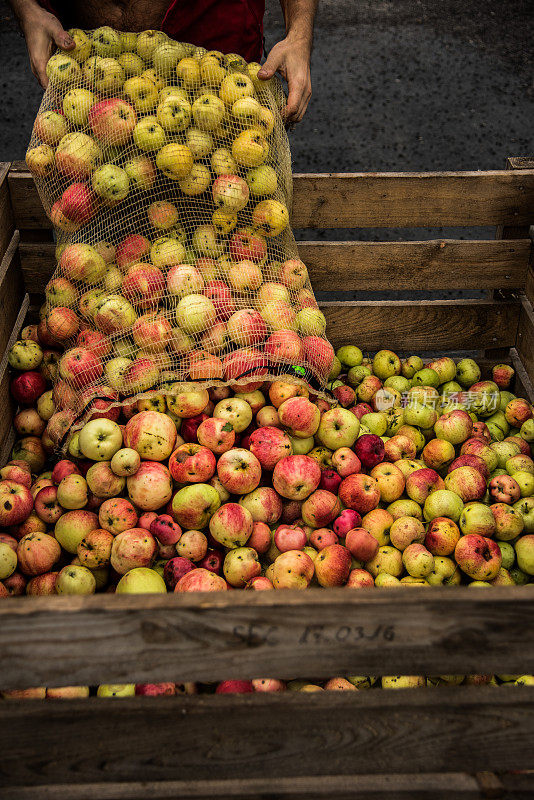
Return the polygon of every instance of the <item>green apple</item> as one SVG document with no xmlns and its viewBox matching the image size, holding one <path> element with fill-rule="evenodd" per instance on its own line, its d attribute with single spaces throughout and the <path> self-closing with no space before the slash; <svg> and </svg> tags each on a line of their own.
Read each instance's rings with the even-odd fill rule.
<svg viewBox="0 0 534 800">
<path fill-rule="evenodd" d="M 313 436 L 306 438 L 298 438 L 289 436 L 292 446 L 294 455 L 304 455 L 309 453 L 313 449 L 315 445 L 315 441 Z"/>
<path fill-rule="evenodd" d="M 372 374 L 370 367 L 363 365 L 357 365 L 350 368 L 347 375 L 347 380 L 349 384 L 353 387 L 357 387 L 364 379 Z"/>
<path fill-rule="evenodd" d="M 71 564 L 64 567 L 59 573 L 56 580 L 55 589 L 58 594 L 73 595 L 87 595 L 94 594 L 96 589 L 96 581 L 94 576 L 88 568 L 81 566 Z"/>
<path fill-rule="evenodd" d="M 341 407 L 337 407 L 325 411 L 322 415 L 316 437 L 325 447 L 335 450 L 341 447 L 352 447 L 357 438 L 360 431 L 360 420 L 350 411 Z"/>
<path fill-rule="evenodd" d="M 255 196 L 268 196 L 273 194 L 277 189 L 278 184 L 276 171 L 269 165 L 263 164 L 248 171 L 245 178 L 251 194 Z"/>
<path fill-rule="evenodd" d="M 519 538 L 515 544 L 515 552 L 519 569 L 530 576 L 534 576 L 534 534 L 529 534 Z"/>
<path fill-rule="evenodd" d="M 330 382 L 336 379 L 340 375 L 341 371 L 341 363 L 337 356 L 334 356 L 331 367 L 330 372 L 328 376 L 328 381 Z"/>
<path fill-rule="evenodd" d="M 373 373 L 382 380 L 392 376 L 401 374 L 401 367 L 402 367 L 400 358 L 391 350 L 380 350 L 374 357 L 372 364 Z"/>
<path fill-rule="evenodd" d="M 188 101 L 172 95 L 171 95 L 157 105 L 156 116 L 158 122 L 165 131 L 176 134 L 185 130 L 189 127 L 192 111 L 191 106 Z"/>
<path fill-rule="evenodd" d="M 373 412 L 363 415 L 360 419 L 361 424 L 366 425 L 370 432 L 379 436 L 383 436 L 387 430 L 387 416 L 385 412 Z"/>
<path fill-rule="evenodd" d="M 481 372 L 477 363 L 472 358 L 464 358 L 457 363 L 456 368 L 456 378 L 463 388 L 469 387 L 480 380 Z"/>
<path fill-rule="evenodd" d="M 502 565 L 505 570 L 510 570 L 513 565 L 515 561 L 515 550 L 512 544 L 508 542 L 502 541 L 498 541 L 497 543 L 501 551 L 502 561 Z"/>
<path fill-rule="evenodd" d="M 118 56 L 122 50 L 122 46 L 119 32 L 108 26 L 103 26 L 92 31 L 92 39 L 93 49 L 97 56 L 105 58 Z"/>
<path fill-rule="evenodd" d="M 424 516 L 427 521 L 431 521 L 437 517 L 447 517 L 457 523 L 464 508 L 463 502 L 457 494 L 447 489 L 438 489 L 430 494 L 425 501 L 423 510 Z"/>
<path fill-rule="evenodd" d="M 107 685 L 103 684 L 98 686 L 97 692 L 97 696 L 101 698 L 117 698 L 135 696 L 135 684 L 115 685 Z"/>
<path fill-rule="evenodd" d="M 499 400 L 499 406 L 498 410 L 505 412 L 506 407 L 511 400 L 515 399 L 515 395 L 510 392 L 506 390 L 501 390 Z"/>
<path fill-rule="evenodd" d="M 412 379 L 416 372 L 420 371 L 424 367 L 424 363 L 422 359 L 418 356 L 413 355 L 402 361 L 401 365 L 401 369 L 402 375 L 408 379 Z"/>
<path fill-rule="evenodd" d="M 159 75 L 170 76 L 179 61 L 186 56 L 186 50 L 180 43 L 173 41 L 169 41 L 158 45 L 154 50 L 152 54 L 152 61 L 154 68 Z"/>
<path fill-rule="evenodd" d="M 513 473 L 513 478 L 518 484 L 520 488 L 522 498 L 531 498 L 534 494 L 534 474 L 531 473 L 525 470 L 520 470 Z"/>
<path fill-rule="evenodd" d="M 106 418 L 96 418 L 88 421 L 80 431 L 79 440 L 79 446 L 84 456 L 94 461 L 110 461 L 113 456 L 122 446 L 122 432 L 120 426 L 115 422 Z"/>
<path fill-rule="evenodd" d="M 434 409 L 417 401 L 412 401 L 404 408 L 404 422 L 409 425 L 425 429 L 430 429 L 435 423 L 437 419 L 437 414 Z"/>
<path fill-rule="evenodd" d="M 117 585 L 116 593 L 137 594 L 167 593 L 167 589 L 163 578 L 155 569 L 143 568 L 133 568 L 122 577 Z"/>
<path fill-rule="evenodd" d="M 119 202 L 125 199 L 128 194 L 129 188 L 129 180 L 127 172 L 123 169 L 113 164 L 108 163 L 101 166 L 93 173 L 91 183 L 95 194 L 104 200 L 111 203 Z"/>
<path fill-rule="evenodd" d="M 154 152 L 159 150 L 164 145 L 166 138 L 165 132 L 155 116 L 147 116 L 140 120 L 136 125 L 133 132 L 133 138 L 135 143 L 139 149 L 145 152 Z"/>
<path fill-rule="evenodd" d="M 428 386 L 436 388 L 440 385 L 440 379 L 438 374 L 434 369 L 427 367 L 416 372 L 412 379 L 412 386 Z"/>
<path fill-rule="evenodd" d="M 534 419 L 530 419 L 525 421 L 522 425 L 520 429 L 520 436 L 526 441 L 530 443 L 534 442 Z M 502 397 L 503 392 L 501 392 Z"/>
<path fill-rule="evenodd" d="M 190 149 L 192 154 L 195 159 L 206 158 L 211 152 L 213 148 L 213 137 L 211 133 L 207 131 L 203 131 L 198 128 L 190 127 L 185 134 L 185 143 Z"/>
<path fill-rule="evenodd" d="M 341 347 L 336 351 L 336 355 L 344 368 L 349 369 L 353 367 L 361 365 L 363 360 L 363 354 L 360 348 L 356 346 L 347 345 Z"/>
<path fill-rule="evenodd" d="M 529 584 L 530 580 L 529 575 L 517 567 L 512 567 L 509 571 L 511 576 L 513 579 L 516 585 L 525 585 Z"/>
<path fill-rule="evenodd" d="M 124 71 L 127 78 L 129 78 L 141 75 L 145 68 L 145 62 L 136 54 L 132 52 L 125 52 L 117 57 L 117 61 Z"/>
<path fill-rule="evenodd" d="M 451 394 L 455 394 L 462 391 L 462 387 L 456 380 L 452 380 L 446 382 L 441 385 L 441 392 L 444 397 Z"/>
<path fill-rule="evenodd" d="M 406 392 L 411 388 L 411 384 L 410 380 L 401 375 L 395 375 L 387 378 L 384 383 L 384 388 L 390 388 L 394 389 L 402 394 Z"/>
</svg>

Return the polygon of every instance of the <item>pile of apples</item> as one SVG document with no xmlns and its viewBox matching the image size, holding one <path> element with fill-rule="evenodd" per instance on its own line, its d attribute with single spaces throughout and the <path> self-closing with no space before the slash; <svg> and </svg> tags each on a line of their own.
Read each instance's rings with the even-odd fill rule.
<svg viewBox="0 0 534 800">
<path fill-rule="evenodd" d="M 246 375 L 275 376 L 293 369 L 297 375 L 324 385 L 335 353 L 324 336 L 326 323 L 311 290 L 306 266 L 299 258 L 289 227 L 290 156 L 276 104 L 282 90 L 256 77 L 260 66 L 239 57 L 175 42 L 158 30 L 128 35 L 102 27 L 91 33 L 70 30 L 77 48 L 51 56 L 46 69 L 51 82 L 37 118 L 26 160 L 59 238 L 56 271 L 46 290 L 46 302 L 41 311 L 40 340 L 47 347 L 66 349 L 59 368 L 63 391 L 57 407 L 78 416 L 96 390 L 129 397 L 182 380 L 233 382 Z"/>
<path fill-rule="evenodd" d="M 134 403 L 117 404 L 101 398 L 84 427 L 70 437 L 66 457 L 55 455 L 55 388 L 50 388 L 56 366 L 39 346 L 37 325 L 28 326 L 10 350 L 11 391 L 19 407 L 13 423 L 18 434 L 11 460 L 0 473 L 0 595 L 91 594 L 95 592 L 146 593 L 204 591 L 302 589 L 315 586 L 355 589 L 396 586 L 468 585 L 474 587 L 530 584 L 534 575 L 534 417 L 532 404 L 508 391 L 515 371 L 504 363 L 493 368 L 492 380 L 483 380 L 474 360 L 441 357 L 425 365 L 417 355 L 403 360 L 387 349 L 368 359 L 356 345 L 338 349 L 328 385 L 338 404 L 333 406 L 309 391 L 304 382 L 276 380 L 244 392 L 185 383 L 179 393 L 164 395 L 156 391 Z M 219 691 L 262 691 L 249 682 L 224 682 Z M 102 687 L 102 696 L 121 694 L 121 687 Z M 393 684 L 411 685 L 397 676 Z"/>
</svg>

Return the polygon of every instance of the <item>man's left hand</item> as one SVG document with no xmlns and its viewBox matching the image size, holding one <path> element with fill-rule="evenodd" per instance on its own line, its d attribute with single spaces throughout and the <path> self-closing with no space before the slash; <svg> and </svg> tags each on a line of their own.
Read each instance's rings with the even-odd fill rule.
<svg viewBox="0 0 534 800">
<path fill-rule="evenodd" d="M 272 48 L 265 63 L 258 72 L 258 77 L 263 80 L 268 80 L 277 72 L 285 79 L 288 85 L 288 94 L 287 103 L 281 114 L 287 126 L 301 121 L 305 113 L 312 94 L 310 67 L 310 49 L 309 42 L 303 39 L 299 40 L 287 36 Z"/>
</svg>

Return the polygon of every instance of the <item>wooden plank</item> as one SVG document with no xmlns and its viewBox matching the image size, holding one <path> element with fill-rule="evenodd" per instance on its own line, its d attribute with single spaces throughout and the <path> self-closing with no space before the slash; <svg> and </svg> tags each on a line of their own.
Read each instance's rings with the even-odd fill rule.
<svg viewBox="0 0 534 800">
<path fill-rule="evenodd" d="M 523 225 L 532 222 L 534 217 L 534 169 L 515 171 L 399 173 L 298 174 L 294 176 L 294 192 L 292 222 L 293 228 L 400 227 L 468 226 L 473 225 Z M 50 228 L 51 224 L 43 210 L 31 176 L 22 162 L 16 162 L 11 170 L 9 181 L 16 226 L 20 228 Z"/>
<path fill-rule="evenodd" d="M 501 776 L 501 779 L 505 789 L 505 796 L 506 800 L 532 800 L 534 793 L 534 772 L 530 771 L 522 771 L 520 772 L 508 772 Z"/>
<path fill-rule="evenodd" d="M 528 374 L 516 348 L 510 348 L 510 361 L 516 372 L 514 379 L 514 391 L 516 395 L 527 398 L 532 403 L 534 403 L 534 385 Z"/>
<path fill-rule="evenodd" d="M 0 605 L 0 664 L 1 686 L 6 689 L 33 686 L 92 685 L 103 682 L 204 681 L 272 676 L 285 678 L 303 675 L 304 664 L 308 674 L 323 678 L 338 674 L 378 675 L 393 671 L 405 674 L 494 673 L 529 674 L 534 672 L 534 594 L 514 588 L 496 588 L 490 592 L 474 592 L 466 587 L 434 588 L 432 592 L 400 589 L 384 591 L 350 591 L 346 589 L 245 593 L 172 594 L 160 596 L 25 597 Z"/>
<path fill-rule="evenodd" d="M 335 348 L 350 341 L 369 351 L 377 350 L 385 347 L 403 352 L 414 352 L 428 350 L 476 350 L 498 345 L 504 347 L 514 346 L 519 314 L 519 304 L 487 300 L 437 300 L 433 301 L 376 301 L 324 302 L 319 304 L 327 319 L 327 334 Z"/>
<path fill-rule="evenodd" d="M 508 288 L 521 288 L 525 285 L 530 249 L 530 239 L 519 241 L 466 241 L 442 240 L 415 242 L 298 242 L 299 257 L 307 264 L 314 289 L 318 291 L 399 290 L 456 290 Z M 27 292 L 42 292 L 55 267 L 55 245 L 51 242 L 21 242 L 18 246 Z"/>
<path fill-rule="evenodd" d="M 524 367 L 531 382 L 534 382 L 534 310 L 532 305 L 525 295 L 522 298 L 518 329 L 517 330 L 516 348 Z"/>
<path fill-rule="evenodd" d="M 275 775 L 252 779 L 244 777 L 229 780 L 157 781 L 102 783 L 15 787 L 9 787 L 9 800 L 128 800 L 232 800 L 249 800 L 260 797 L 275 800 L 380 800 L 459 800 L 480 800 L 481 796 L 478 783 L 473 777 L 465 773 L 427 773 L 429 774 L 351 775 L 279 778 Z"/>
<path fill-rule="evenodd" d="M 22 275 L 18 255 L 18 249 L 19 234 L 17 230 L 13 235 L 0 265 L 0 353 L 3 353 L 10 337 L 24 296 Z"/>
<path fill-rule="evenodd" d="M 113 701 L 96 698 L 62 702 L 12 701 L 0 705 L 0 741 L 2 756 L 0 771 L 5 785 L 75 784 L 125 781 L 200 780 L 264 779 L 272 775 L 278 779 L 302 776 L 376 774 L 526 769 L 534 767 L 534 688 L 456 687 L 450 688 L 346 692 L 299 693 L 153 698 L 128 698 Z"/>
<path fill-rule="evenodd" d="M 26 295 L 21 306 L 10 337 L 7 343 L 5 352 L 0 363 L 0 466 L 3 466 L 10 458 L 11 450 L 16 437 L 12 424 L 12 420 L 16 409 L 16 404 L 11 396 L 9 389 L 10 377 L 7 359 L 9 349 L 18 337 L 24 324 L 29 304 L 29 297 Z"/>
<path fill-rule="evenodd" d="M 299 255 L 308 266 L 313 287 L 317 291 L 406 290 L 464 290 L 524 287 L 530 250 L 530 239 L 521 242 L 440 240 L 416 242 L 299 242 Z"/>
<path fill-rule="evenodd" d="M 14 223 L 8 184 L 8 177 L 10 166 L 10 162 L 0 162 L 0 259 L 2 259 L 11 240 L 14 230 Z"/>
</svg>

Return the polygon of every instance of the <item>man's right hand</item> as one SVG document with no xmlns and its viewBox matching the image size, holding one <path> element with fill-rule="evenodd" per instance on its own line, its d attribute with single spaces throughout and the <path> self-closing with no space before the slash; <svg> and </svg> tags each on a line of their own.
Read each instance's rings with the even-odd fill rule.
<svg viewBox="0 0 534 800">
<path fill-rule="evenodd" d="M 57 17 L 40 7 L 35 0 L 11 0 L 11 4 L 25 37 L 29 55 L 31 68 L 33 73 L 44 90 L 48 84 L 48 78 L 46 74 L 46 64 L 56 46 L 68 51 L 76 46 L 74 41 L 64 29 Z"/>
</svg>

